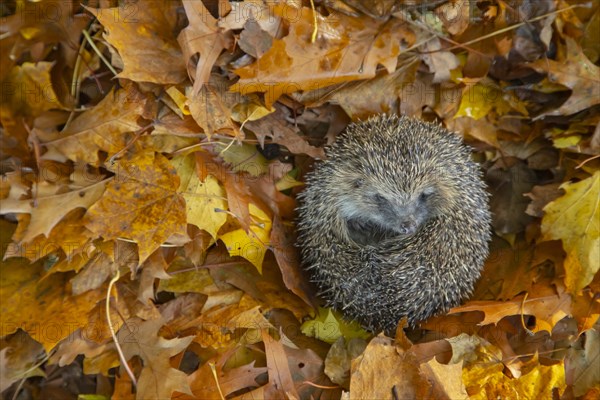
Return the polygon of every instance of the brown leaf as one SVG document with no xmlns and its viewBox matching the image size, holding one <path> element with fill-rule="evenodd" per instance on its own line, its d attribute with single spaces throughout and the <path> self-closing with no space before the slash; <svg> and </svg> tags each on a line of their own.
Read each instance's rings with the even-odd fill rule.
<svg viewBox="0 0 600 400">
<path fill-rule="evenodd" d="M 63 187 L 55 187 L 56 194 L 32 199 L 18 201 L 4 200 L 3 202 L 2 213 L 15 212 L 31 214 L 31 219 L 21 239 L 22 242 L 29 242 L 37 236 L 42 234 L 48 237 L 51 231 L 66 214 L 77 208 L 83 208 L 87 209 L 99 199 L 105 190 L 106 180 L 81 189 L 68 192 L 62 192 Z M 45 181 L 41 183 L 53 187 Z"/>
<path fill-rule="evenodd" d="M 187 76 L 184 60 L 180 49 L 172 33 L 176 23 L 176 6 L 172 3 L 166 3 L 149 0 L 141 0 L 134 3 L 127 3 L 121 7 L 97 9 L 86 8 L 95 15 L 108 32 L 105 36 L 106 40 L 117 49 L 124 65 L 123 71 L 117 76 L 139 82 L 150 82 L 162 84 L 176 84 L 184 80 Z"/>
<path fill-rule="evenodd" d="M 291 123 L 287 122 L 281 106 L 276 104 L 274 112 L 264 117 L 254 121 L 249 121 L 245 123 L 245 128 L 254 133 L 264 149 L 265 137 L 271 137 L 273 142 L 284 146 L 295 154 L 306 154 L 313 158 L 320 159 L 324 159 L 324 152 L 322 148 L 318 148 L 310 145 L 306 139 L 300 135 L 298 129 L 294 127 Z"/>
<path fill-rule="evenodd" d="M 142 114 L 146 101 L 146 97 L 130 85 L 128 89 L 112 90 L 92 109 L 82 113 L 69 124 L 65 130 L 61 132 L 54 139 L 42 142 L 49 149 L 59 153 L 74 161 L 83 161 L 98 167 L 100 162 L 98 152 L 104 150 L 110 157 L 122 150 L 133 137 L 132 133 L 138 130 L 141 126 L 136 122 Z"/>
<path fill-rule="evenodd" d="M 494 217 L 493 222 L 493 226 L 496 231 L 502 234 L 517 233 L 523 231 L 526 225 L 530 222 L 531 218 L 525 212 L 530 200 L 524 194 L 530 192 L 533 187 L 538 181 L 536 174 L 521 161 L 517 159 L 507 157 L 496 162 L 496 164 L 488 169 L 486 177 L 490 185 L 490 190 L 493 196 L 490 201 L 490 208 Z"/>
<path fill-rule="evenodd" d="M 42 263 L 24 265 L 20 259 L 13 259 L 4 263 L 1 276 L 2 282 L 0 293 L 2 300 L 1 309 L 1 323 L 4 328 L 3 334 L 11 334 L 19 328 L 24 330 L 33 338 L 42 344 L 47 352 L 53 349 L 57 343 L 88 322 L 87 312 L 106 294 L 100 290 L 89 291 L 78 296 L 70 294 L 68 278 L 71 274 L 59 273 L 50 275 L 46 279 L 40 280 L 44 270 Z"/>
<path fill-rule="evenodd" d="M 462 363 L 458 364 L 453 364 L 447 365 L 441 364 L 434 358 L 425 363 L 420 365 L 420 370 L 422 374 L 432 386 L 432 393 L 431 398 L 436 399 L 469 399 L 465 386 L 462 381 Z"/>
<path fill-rule="evenodd" d="M 54 90 L 51 79 L 51 73 L 54 63 L 48 62 L 30 63 L 26 62 L 19 66 L 13 67 L 8 77 L 3 83 L 1 105 L 4 119 L 10 114 L 14 117 L 19 115 L 32 116 L 38 116 L 44 111 L 56 108 L 60 109 L 64 108 Z"/>
<path fill-rule="evenodd" d="M 156 279 L 170 279 L 171 277 L 166 271 L 168 265 L 164 259 L 162 253 L 157 251 L 152 254 L 143 264 L 139 285 L 138 300 L 144 303 L 155 299 L 155 288 L 154 284 Z"/>
<path fill-rule="evenodd" d="M 42 346 L 21 329 L 13 334 L 5 336 L 2 340 L 0 354 L 0 391 L 3 392 L 11 386 L 14 382 L 34 376 L 44 376 L 43 372 L 39 367 L 33 368 L 31 367 L 37 364 L 44 356 L 44 350 Z"/>
<path fill-rule="evenodd" d="M 208 83 L 199 86 L 198 91 L 193 93 L 187 102 L 192 116 L 198 125 L 203 129 L 205 134 L 210 138 L 214 134 L 219 133 L 224 134 L 238 138 L 244 138 L 242 133 L 232 120 L 231 115 L 231 111 L 223 101 L 221 95 L 217 89 Z"/>
<path fill-rule="evenodd" d="M 349 398 L 354 399 L 374 398 L 381 399 L 406 398 L 425 398 L 430 387 L 415 367 L 417 358 L 411 353 L 400 349 L 394 346 L 392 340 L 384 336 L 378 336 L 370 342 L 362 355 L 352 361 L 352 367 Z"/>
<path fill-rule="evenodd" d="M 240 390 L 259 386 L 256 380 L 258 376 L 267 372 L 267 367 L 255 367 L 254 362 L 234 368 L 223 369 L 224 365 L 231 357 L 231 352 L 230 350 L 217 359 L 212 359 L 206 362 L 192 374 L 188 378 L 194 398 L 183 395 L 179 395 L 172 398 L 178 400 L 191 399 L 222 400 L 223 396 L 227 396 Z"/>
<path fill-rule="evenodd" d="M 568 100 L 557 109 L 551 112 L 546 113 L 545 115 L 570 115 L 600 103 L 600 67 L 596 66 L 588 59 L 574 39 L 566 37 L 567 53 L 562 60 L 556 61 L 547 59 L 539 60 L 529 65 L 540 73 L 547 73 L 550 80 L 554 82 L 559 83 L 571 89 L 572 93 Z"/>
<path fill-rule="evenodd" d="M 209 10 L 204 6 L 203 2 L 188 0 L 183 0 L 183 4 L 189 23 L 187 27 L 183 29 L 179 35 L 178 40 L 181 47 L 184 51 L 184 59 L 190 69 L 190 58 L 199 53 L 200 58 L 194 70 L 189 70 L 189 74 L 195 78 L 193 90 L 194 98 L 198 94 L 204 85 L 208 83 L 211 70 L 220 53 L 225 49 L 230 47 L 232 43 L 231 35 L 223 33 L 217 26 L 217 20 L 213 18 Z"/>
<path fill-rule="evenodd" d="M 230 89 L 244 94 L 254 92 L 265 92 L 265 101 L 268 108 L 282 95 L 298 91 L 318 89 L 338 83 L 373 77 L 378 64 L 383 65 L 390 73 L 394 71 L 403 41 L 411 44 L 414 40 L 414 35 L 400 19 L 393 18 L 384 22 L 368 19 L 355 18 L 339 13 L 332 13 L 326 18 L 306 7 L 291 11 L 287 5 L 278 5 L 273 8 L 275 15 L 288 20 L 290 27 L 289 34 L 282 39 L 276 39 L 270 49 L 254 63 L 234 71 L 242 78 Z M 310 43 L 314 25 L 313 17 L 317 18 L 318 33 L 315 43 Z M 353 31 L 360 31 L 360 35 L 355 35 Z"/>
<path fill-rule="evenodd" d="M 192 336 L 167 340 L 157 335 L 159 329 L 164 323 L 163 318 L 147 321 L 135 318 L 128 321 L 118 332 L 118 339 L 126 359 L 128 360 L 135 356 L 140 357 L 144 363 L 137 385 L 136 400 L 171 398 L 174 391 L 191 394 L 186 374 L 170 366 L 170 358 L 182 352 L 193 340 Z"/>
<path fill-rule="evenodd" d="M 267 362 L 267 366 L 269 374 L 269 387 L 267 388 L 269 397 L 286 397 L 295 396 L 296 399 L 301 399 L 296 389 L 288 363 L 288 358 L 284 349 L 284 345 L 279 341 L 277 341 L 268 334 L 266 330 L 262 330 L 262 336 L 265 347 L 265 351 Z"/>
<path fill-rule="evenodd" d="M 261 29 L 260 25 L 253 19 L 248 19 L 244 25 L 244 30 L 241 32 L 238 44 L 243 51 L 256 58 L 260 58 L 272 46 L 273 38 L 268 33 Z"/>
<path fill-rule="evenodd" d="M 473 311 L 481 311 L 485 313 L 485 319 L 478 325 L 497 324 L 502 318 L 513 315 L 531 315 L 536 317 L 537 325 L 531 330 L 534 332 L 545 330 L 551 332 L 556 323 L 566 316 L 571 314 L 572 304 L 571 296 L 563 291 L 558 293 L 551 287 L 540 285 L 533 285 L 533 290 L 524 300 L 524 296 L 519 296 L 509 301 L 502 302 L 488 301 L 469 301 L 464 305 L 452 308 L 448 314 Z"/>
<path fill-rule="evenodd" d="M 301 271 L 300 260 L 298 250 L 295 246 L 295 234 L 291 231 L 290 226 L 286 227 L 277 216 L 273 222 L 273 228 L 271 234 L 271 245 L 284 281 L 285 286 L 309 305 L 314 305 L 315 300 L 312 296 L 312 293 L 306 285 L 306 275 Z"/>
<path fill-rule="evenodd" d="M 85 226 L 108 241 L 122 237 L 131 239 L 139 245 L 140 262 L 142 262 L 163 243 L 173 235 L 186 236 L 185 200 L 176 192 L 180 182 L 174 170 L 165 157 L 159 154 L 144 152 L 139 152 L 118 161 L 113 168 L 117 174 L 109 183 L 103 197 L 89 209 L 84 219 Z"/>
<path fill-rule="evenodd" d="M 332 95 L 331 99 L 338 103 L 354 121 L 363 120 L 373 115 L 383 113 L 393 114 L 402 112 L 410 114 L 410 110 L 416 108 L 407 103 L 411 97 L 406 95 L 406 91 L 411 91 L 416 87 L 414 83 L 420 63 L 418 59 L 414 58 L 405 61 L 403 65 L 391 74 L 382 74 L 372 79 L 352 83 L 343 86 Z M 420 95 L 418 109 L 423 99 Z"/>
</svg>

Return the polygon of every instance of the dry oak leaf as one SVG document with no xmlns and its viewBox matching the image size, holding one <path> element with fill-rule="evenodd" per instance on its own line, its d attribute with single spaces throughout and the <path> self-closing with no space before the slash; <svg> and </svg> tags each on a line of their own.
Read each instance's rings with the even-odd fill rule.
<svg viewBox="0 0 600 400">
<path fill-rule="evenodd" d="M 45 377 L 45 374 L 40 365 L 34 366 L 45 356 L 43 347 L 23 331 L 19 330 L 13 334 L 5 336 L 2 340 L 2 348 L 0 351 L 0 392 L 4 392 L 7 389 L 15 382 L 31 377 L 38 376 Z"/>
<path fill-rule="evenodd" d="M 544 331 L 552 332 L 553 327 L 562 319 L 572 313 L 572 299 L 570 295 L 564 291 L 557 293 L 553 288 L 534 284 L 532 292 L 524 301 L 522 296 L 518 296 L 512 300 L 503 302 L 493 301 L 471 301 L 461 306 L 452 308 L 448 313 L 451 314 L 476 311 L 483 312 L 485 316 L 483 321 L 477 324 L 481 326 L 498 323 L 504 317 L 515 315 L 531 315 L 536 317 L 536 325 L 532 330 L 533 332 Z"/>
<path fill-rule="evenodd" d="M 7 77 L 2 83 L 2 95 L 0 111 L 0 115 L 3 120 L 19 115 L 38 116 L 43 112 L 52 109 L 63 109 L 64 107 L 60 102 L 57 95 L 54 91 L 52 83 L 51 72 L 54 63 L 48 62 L 44 62 L 32 63 L 26 62 L 19 66 L 14 66 Z"/>
<path fill-rule="evenodd" d="M 418 372 L 416 355 L 397 347 L 390 338 L 380 335 L 369 342 L 363 354 L 352 361 L 349 399 L 358 399 L 375 398 L 379 399 L 408 398 L 431 398 L 426 396 L 430 389 L 429 385 L 423 376 Z"/>
<path fill-rule="evenodd" d="M 50 188 L 57 194 L 24 200 L 4 199 L 2 203 L 2 208 L 0 214 L 13 213 L 24 213 L 31 214 L 31 218 L 23 235 L 20 239 L 22 243 L 28 243 L 39 235 L 43 234 L 48 238 L 52 229 L 71 211 L 77 208 L 88 208 L 98 200 L 104 192 L 107 181 L 102 181 L 81 189 L 64 193 L 59 192 L 64 188 L 44 182 L 39 183 Z"/>
<path fill-rule="evenodd" d="M 566 255 L 564 266 L 566 272 L 565 281 L 567 289 L 570 293 L 576 294 L 591 282 L 600 267 L 600 205 L 600 171 L 596 171 L 593 176 L 576 183 L 565 183 L 561 187 L 566 192 L 563 196 L 548 204 L 544 209 L 545 215 L 542 220 L 542 231 L 544 240 L 562 240 Z"/>
<path fill-rule="evenodd" d="M 291 373 L 287 355 L 284 348 L 284 344 L 270 336 L 266 329 L 261 331 L 265 348 L 265 352 L 269 378 L 269 385 L 265 388 L 266 394 L 266 398 L 292 398 L 299 399 L 301 398 L 298 393 Z"/>
<path fill-rule="evenodd" d="M 269 108 L 281 95 L 300 91 L 313 90 L 344 82 L 375 77 L 377 65 L 382 64 L 390 74 L 396 69 L 397 58 L 400 53 L 402 41 L 406 41 L 410 45 L 414 40 L 414 35 L 400 19 L 393 18 L 385 21 L 379 21 L 368 18 L 357 18 L 335 12 L 326 17 L 306 7 L 294 9 L 289 5 L 278 5 L 272 8 L 275 16 L 287 19 L 290 25 L 289 34 L 282 39 L 275 39 L 270 49 L 254 63 L 236 70 L 241 79 L 230 89 L 244 94 L 254 92 L 264 92 L 266 107 Z M 318 31 L 316 41 L 311 44 L 311 36 L 314 29 L 313 18 L 317 18 Z"/>
<path fill-rule="evenodd" d="M 222 368 L 225 362 L 224 357 L 216 364 L 214 359 L 206 362 L 197 370 L 188 377 L 189 382 L 193 395 L 192 397 L 185 395 L 175 395 L 172 400 L 190 400 L 194 399 L 213 400 L 222 400 L 223 396 L 227 396 L 242 389 L 246 389 L 259 386 L 255 378 L 268 371 L 266 367 L 254 367 L 255 360 L 249 364 L 225 370 Z"/>
<path fill-rule="evenodd" d="M 193 118 L 209 138 L 215 133 L 221 133 L 241 139 L 243 138 L 243 134 L 237 126 L 232 120 L 231 111 L 229 107 L 225 102 L 220 92 L 219 88 L 215 87 L 209 83 L 200 86 L 197 92 L 189 93 L 187 104 Z"/>
<path fill-rule="evenodd" d="M 181 239 L 187 237 L 186 228 L 185 199 L 177 192 L 179 181 L 175 170 L 162 154 L 147 152 L 137 152 L 131 156 L 117 161 L 112 169 L 117 175 L 108 183 L 106 191 L 100 200 L 90 208 L 84 218 L 86 227 L 106 240 L 113 240 L 120 237 L 132 239 L 139 246 L 139 263 L 143 262 L 161 245 L 170 238 Z"/>
<path fill-rule="evenodd" d="M 223 50 L 229 48 L 233 43 L 233 36 L 217 26 L 218 21 L 214 18 L 202 2 L 190 0 L 182 0 L 189 25 L 182 30 L 177 39 L 184 53 L 184 58 L 187 65 L 191 68 L 189 60 L 197 54 L 200 56 L 194 71 L 190 69 L 189 74 L 195 78 L 194 82 L 193 93 L 198 94 L 203 85 L 207 84 L 209 80 L 212 67 Z"/>
<path fill-rule="evenodd" d="M 546 113 L 545 115 L 570 115 L 593 106 L 600 103 L 600 68 L 592 63 L 587 57 L 573 38 L 565 37 L 567 48 L 567 53 L 564 58 L 564 60 L 556 61 L 548 59 L 541 59 L 529 65 L 538 72 L 543 73 L 547 73 L 549 78 L 552 82 L 559 83 L 571 89 L 572 93 L 568 100 L 557 109 L 551 112 Z"/>
<path fill-rule="evenodd" d="M 211 71 L 217 59 L 223 50 L 231 47 L 233 43 L 231 32 L 225 32 L 217 26 L 217 21 L 201 1 L 183 0 L 183 5 L 190 24 L 179 33 L 178 41 L 184 52 L 184 58 L 188 67 L 188 74 L 194 77 L 193 87 L 186 94 L 188 108 L 193 118 L 209 138 L 214 132 L 222 133 L 239 138 L 244 136 L 231 119 L 231 111 L 222 97 L 222 91 L 209 84 L 211 77 Z M 190 59 L 199 55 L 197 63 L 192 63 Z M 226 2 L 221 2 L 219 6 L 229 4 Z"/>
<path fill-rule="evenodd" d="M 216 240 L 218 231 L 225 223 L 227 219 L 227 215 L 224 211 L 228 210 L 225 191 L 216 178 L 211 175 L 207 175 L 203 181 L 198 177 L 194 154 L 175 158 L 170 162 L 177 169 L 177 173 L 180 179 L 180 185 L 178 190 L 185 200 L 186 204 L 187 218 L 187 222 L 194 225 L 207 232 Z"/>
<path fill-rule="evenodd" d="M 284 146 L 294 154 L 306 154 L 313 158 L 321 159 L 325 158 L 323 149 L 310 145 L 306 139 L 301 135 L 299 129 L 287 120 L 285 114 L 280 106 L 276 105 L 271 109 L 275 112 L 270 113 L 262 118 L 254 120 L 250 119 L 244 124 L 245 128 L 255 134 L 262 148 L 264 148 L 266 137 L 271 136 L 272 142 L 280 144 Z"/>
<path fill-rule="evenodd" d="M 158 335 L 158 331 L 165 323 L 163 317 L 152 320 L 144 321 L 138 318 L 131 319 L 119 330 L 117 337 L 127 361 L 135 356 L 141 357 L 144 365 L 137 382 L 137 388 L 136 399 L 140 400 L 153 399 L 170 399 L 174 391 L 192 395 L 187 379 L 187 375 L 183 372 L 171 367 L 170 358 L 184 351 L 193 340 L 193 336 L 168 340 Z"/>
<path fill-rule="evenodd" d="M 600 381 L 600 368 L 598 368 L 598 361 L 600 358 L 600 335 L 598 331 L 594 329 L 590 329 L 584 333 L 585 337 L 585 344 L 580 349 L 579 346 L 571 346 L 568 350 L 568 354 L 565 361 L 566 379 L 569 385 L 572 385 L 574 394 L 577 398 L 584 395 L 590 388 L 594 387 L 598 388 Z M 584 397 L 584 399 L 589 399 L 593 397 Z"/>
<path fill-rule="evenodd" d="M 88 324 L 88 313 L 105 294 L 104 290 L 93 290 L 74 297 L 69 289 L 69 279 L 73 274 L 56 273 L 41 279 L 45 273 L 43 263 L 25 264 L 19 259 L 12 259 L 3 262 L 0 268 L 0 297 L 2 301 L 0 307 L 0 320 L 3 335 L 11 334 L 19 328 L 25 331 L 34 339 L 43 345 L 46 352 L 50 351 L 63 339 L 67 337 L 76 330 Z"/>
<path fill-rule="evenodd" d="M 0 29 L 2 33 L 2 48 L 3 56 L 0 61 L 0 81 L 5 81 L 5 76 L 15 63 L 20 63 L 23 59 L 41 58 L 45 57 L 54 50 L 59 49 L 58 60 L 67 65 L 73 65 L 78 53 L 82 30 L 90 23 L 90 16 L 79 12 L 79 5 L 73 2 L 51 1 L 47 0 L 43 2 L 14 2 L 3 14 L 2 25 Z"/>
<path fill-rule="evenodd" d="M 84 112 L 71 122 L 58 138 L 43 143 L 49 150 L 53 150 L 74 161 L 83 161 L 99 167 L 98 151 L 105 151 L 109 157 L 122 150 L 133 137 L 132 132 L 139 130 L 141 126 L 136 122 L 143 112 L 146 101 L 146 97 L 131 86 L 126 90 L 112 90 L 92 109 Z"/>
<path fill-rule="evenodd" d="M 177 18 L 177 7 L 175 3 L 149 0 L 142 0 L 134 2 L 127 2 L 123 7 L 96 9 L 86 8 L 96 17 L 108 32 L 105 36 L 106 40 L 117 49 L 124 65 L 123 71 L 117 76 L 139 82 L 150 82 L 160 84 L 177 84 L 187 78 L 186 67 L 181 50 L 173 34 Z"/>
<path fill-rule="evenodd" d="M 27 258 L 32 262 L 47 256 L 60 248 L 64 253 L 66 257 L 59 260 L 49 269 L 47 273 L 77 271 L 87 262 L 94 247 L 91 243 L 93 234 L 83 226 L 80 221 L 86 210 L 79 208 L 67 214 L 50 232 L 49 236 L 39 235 L 29 242 L 25 243 L 20 240 L 26 232 L 30 219 L 30 214 L 17 214 L 19 225 L 12 238 L 14 242 L 9 244 L 4 255 L 5 259 L 12 257 L 22 257 Z"/>
</svg>

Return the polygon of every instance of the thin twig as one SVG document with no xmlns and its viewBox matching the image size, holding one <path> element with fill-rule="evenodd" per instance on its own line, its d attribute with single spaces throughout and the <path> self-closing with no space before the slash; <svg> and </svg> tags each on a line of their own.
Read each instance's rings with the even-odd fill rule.
<svg viewBox="0 0 600 400">
<path fill-rule="evenodd" d="M 119 74 L 118 73 L 110 63 L 104 56 L 102 53 L 95 44 L 93 40 L 89 34 L 87 30 L 83 30 L 82 32 L 84 36 L 94 51 L 97 53 L 99 57 L 103 62 L 111 71 L 115 76 Z"/>
<path fill-rule="evenodd" d="M 526 292 L 523 298 L 523 300 L 521 304 L 521 310 L 520 315 L 522 326 L 528 335 L 532 336 L 534 335 L 533 331 L 529 330 L 525 324 L 524 317 L 524 308 L 525 302 L 528 296 L 528 292 Z"/>
<path fill-rule="evenodd" d="M 588 162 L 598 158 L 600 157 L 600 154 L 593 156 L 585 160 L 575 167 L 575 169 L 578 169 L 582 167 Z"/>
<path fill-rule="evenodd" d="M 137 388 L 137 382 L 135 376 L 133 372 L 130 368 L 128 364 L 118 340 L 115 330 L 114 330 L 110 316 L 110 300 L 112 288 L 115 283 L 119 280 L 120 276 L 120 271 L 117 265 L 117 270 L 115 276 L 111 280 L 108 286 L 106 298 L 106 317 L 108 326 L 120 359 L 122 364 L 130 378 L 132 382 L 133 386 Z"/>
<path fill-rule="evenodd" d="M 467 46 L 478 42 L 518 28 L 525 25 L 545 18 L 549 16 L 563 12 L 575 8 L 580 7 L 584 7 L 581 5 L 573 5 L 568 7 L 545 14 L 531 19 L 499 30 L 466 42 L 460 44 L 463 46 Z"/>
<path fill-rule="evenodd" d="M 222 391 L 219 383 L 218 378 L 216 371 L 216 367 L 214 363 L 210 362 L 208 364 L 212 372 L 218 391 L 221 398 L 221 400 L 225 400 L 225 398 Z"/>
<path fill-rule="evenodd" d="M 318 31 L 317 18 L 317 12 L 314 5 L 314 1 L 310 0 L 313 17 L 313 26 L 314 24 L 313 31 L 311 37 L 311 43 L 315 43 L 317 36 Z"/>
</svg>

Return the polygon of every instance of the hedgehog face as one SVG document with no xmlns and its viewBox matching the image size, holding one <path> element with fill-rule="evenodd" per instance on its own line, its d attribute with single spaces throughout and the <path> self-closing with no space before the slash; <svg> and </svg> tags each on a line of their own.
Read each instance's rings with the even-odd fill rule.
<svg viewBox="0 0 600 400">
<path fill-rule="evenodd" d="M 435 210 L 436 199 L 440 194 L 435 186 L 415 187 L 408 191 L 391 187 L 396 190 L 383 190 L 382 188 L 389 187 L 373 180 L 361 177 L 349 180 L 347 187 L 340 194 L 338 211 L 341 218 L 345 223 L 348 230 L 348 236 L 357 243 L 363 245 L 369 244 L 374 245 L 383 240 L 393 237 L 405 237 L 413 235 L 432 217 L 438 214 Z"/>
</svg>

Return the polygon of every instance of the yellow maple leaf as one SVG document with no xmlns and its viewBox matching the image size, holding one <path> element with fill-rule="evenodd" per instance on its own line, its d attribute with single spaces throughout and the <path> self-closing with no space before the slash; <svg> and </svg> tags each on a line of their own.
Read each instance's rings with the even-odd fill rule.
<svg viewBox="0 0 600 400">
<path fill-rule="evenodd" d="M 497 349 L 490 345 L 488 346 L 480 346 L 477 350 L 479 357 L 475 362 L 467 364 L 463 369 L 463 381 L 471 399 L 512 398 L 536 399 L 551 398 L 554 387 L 563 393 L 566 386 L 564 372 L 564 365 L 561 363 L 550 366 L 541 365 L 536 355 L 521 368 L 526 372 L 518 378 L 511 378 L 503 373 L 504 365 L 500 360 Z"/>
<path fill-rule="evenodd" d="M 13 67 L 3 83 L 3 96 L 0 102 L 0 116 L 7 119 L 16 115 L 27 115 L 38 116 L 43 112 L 52 109 L 61 109 L 65 108 L 60 102 L 59 98 L 53 88 L 51 76 L 51 71 L 54 63 L 48 62 L 44 62 L 32 63 L 26 62 L 21 65 Z"/>
<path fill-rule="evenodd" d="M 564 265 L 566 273 L 565 282 L 567 289 L 570 293 L 577 293 L 591 282 L 600 266 L 598 262 L 600 258 L 600 171 L 596 171 L 593 176 L 576 183 L 565 183 L 560 187 L 566 191 L 565 195 L 550 203 L 544 208 L 545 214 L 542 221 L 543 240 L 562 240 L 566 255 Z"/>
<path fill-rule="evenodd" d="M 177 170 L 177 174 L 180 179 L 180 184 L 178 192 L 181 193 L 186 202 L 187 222 L 207 231 L 216 241 L 217 237 L 217 233 L 221 227 L 226 222 L 227 216 L 223 210 L 228 210 L 225 191 L 214 176 L 210 175 L 206 176 L 205 180 L 201 181 L 195 171 L 194 155 L 174 158 L 171 162 Z"/>
<path fill-rule="evenodd" d="M 257 269 L 262 274 L 262 265 L 267 248 L 269 244 L 269 240 L 272 223 L 271 219 L 260 209 L 251 203 L 249 205 L 249 211 L 252 221 L 250 228 L 250 232 L 247 232 L 243 229 L 238 229 L 221 235 L 220 238 L 225 244 L 229 252 L 230 256 L 240 256 L 251 262 Z"/>
</svg>

